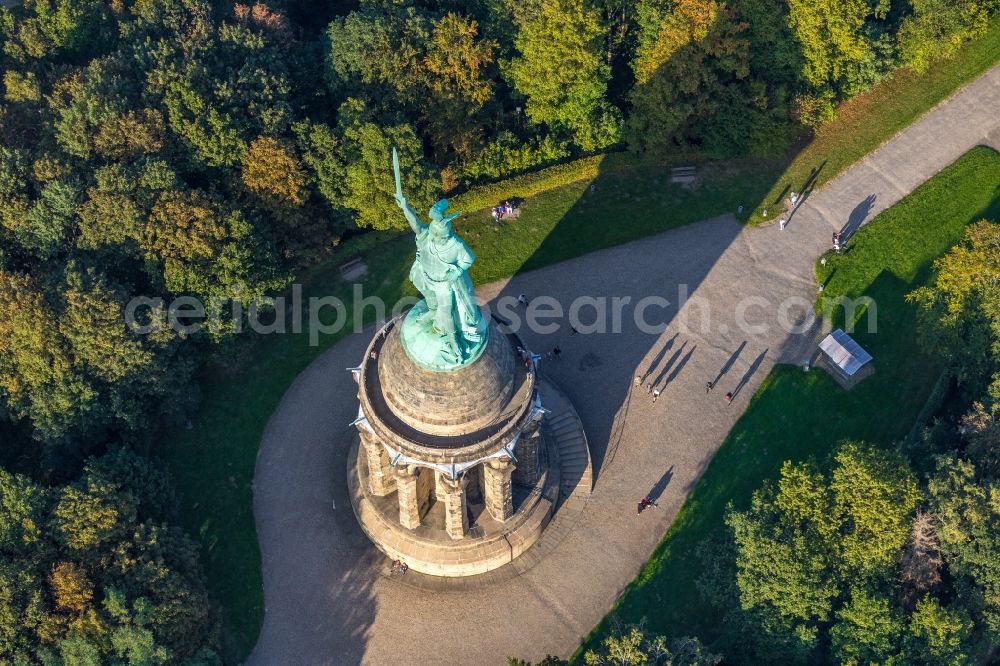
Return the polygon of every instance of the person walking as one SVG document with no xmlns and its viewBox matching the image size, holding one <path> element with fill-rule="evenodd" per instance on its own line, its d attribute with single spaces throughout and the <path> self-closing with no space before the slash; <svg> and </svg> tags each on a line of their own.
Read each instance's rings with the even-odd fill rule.
<svg viewBox="0 0 1000 666">
<path fill-rule="evenodd" d="M 638 388 L 639 387 L 641 386 L 642 382 L 642 378 L 641 376 L 637 374 L 634 378 L 634 386 Z"/>
<path fill-rule="evenodd" d="M 527 307 L 529 302 L 527 297 L 523 293 L 518 295 L 517 300 L 520 305 L 524 307 Z"/>
<path fill-rule="evenodd" d="M 550 354 L 552 359 L 556 360 L 559 360 L 561 356 L 561 348 L 557 346 L 552 349 L 552 350 Z"/>
<path fill-rule="evenodd" d="M 732 392 L 727 392 L 725 396 L 725 399 L 727 403 L 727 405 L 732 403 L 734 397 Z"/>
<path fill-rule="evenodd" d="M 714 382 L 709 380 L 706 384 L 706 394 L 710 393 L 713 390 L 714 386 Z"/>
<path fill-rule="evenodd" d="M 791 204 L 794 208 L 798 200 L 798 194 L 795 192 L 791 192 L 790 199 Z"/>
<path fill-rule="evenodd" d="M 779 230 L 783 231 L 786 228 L 787 224 L 787 219 L 782 217 L 779 221 Z"/>
<path fill-rule="evenodd" d="M 637 511 L 637 515 L 641 514 L 645 509 L 652 507 L 658 507 L 657 503 L 652 500 L 648 497 L 643 497 L 638 504 Z"/>
<path fill-rule="evenodd" d="M 655 403 L 660 395 L 661 393 L 661 388 L 657 388 L 652 391 L 652 399 L 653 403 Z"/>
</svg>

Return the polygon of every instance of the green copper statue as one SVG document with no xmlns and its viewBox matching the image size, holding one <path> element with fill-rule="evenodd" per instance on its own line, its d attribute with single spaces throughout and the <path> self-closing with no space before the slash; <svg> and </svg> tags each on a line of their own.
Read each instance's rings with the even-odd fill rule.
<svg viewBox="0 0 1000 666">
<path fill-rule="evenodd" d="M 417 364 L 427 369 L 441 371 L 458 369 L 477 359 L 485 347 L 488 336 L 488 326 L 476 302 L 473 285 L 467 271 L 476 258 L 465 242 L 452 232 L 451 222 L 459 213 L 447 214 L 448 201 L 442 198 L 432 206 L 428 215 L 431 222 L 424 224 L 402 194 L 398 155 L 393 148 L 393 167 L 396 189 L 395 199 L 415 234 L 416 256 L 408 277 L 424 297 L 405 317 L 401 330 L 404 349 Z"/>
</svg>

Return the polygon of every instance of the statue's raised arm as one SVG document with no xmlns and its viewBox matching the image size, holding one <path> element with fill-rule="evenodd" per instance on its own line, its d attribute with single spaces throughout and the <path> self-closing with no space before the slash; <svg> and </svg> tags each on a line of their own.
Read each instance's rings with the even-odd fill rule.
<svg viewBox="0 0 1000 666">
<path fill-rule="evenodd" d="M 397 204 L 403 212 L 404 216 L 415 234 L 419 234 L 427 229 L 428 225 L 422 222 L 422 221 L 404 197 L 397 195 L 396 200 Z"/>
<path fill-rule="evenodd" d="M 423 223 L 417 215 L 415 211 L 408 203 L 402 193 L 401 184 L 401 179 L 398 155 L 396 148 L 393 146 L 392 153 L 393 170 L 395 182 L 395 201 L 402 211 L 406 219 L 414 233 L 419 234 L 427 229 L 427 225 Z"/>
</svg>

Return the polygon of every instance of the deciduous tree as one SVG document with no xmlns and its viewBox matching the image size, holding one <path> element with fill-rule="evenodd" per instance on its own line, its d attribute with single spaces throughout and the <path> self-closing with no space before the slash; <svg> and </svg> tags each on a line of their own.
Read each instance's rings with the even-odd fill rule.
<svg viewBox="0 0 1000 666">
<path fill-rule="evenodd" d="M 741 609 L 748 613 L 746 620 L 760 627 L 757 654 L 763 658 L 811 660 L 822 642 L 821 632 L 839 616 L 838 650 L 844 654 L 866 654 L 886 649 L 891 626 L 890 614 L 883 612 L 882 637 L 867 645 L 855 644 L 854 639 L 868 630 L 859 626 L 867 608 L 875 604 L 865 586 L 884 582 L 894 570 L 908 536 L 911 520 L 919 495 L 916 479 L 902 458 L 862 445 L 850 443 L 842 445 L 833 457 L 833 469 L 828 475 L 812 464 L 784 464 L 779 481 L 756 492 L 750 510 L 729 513 L 726 519 L 736 543 L 736 578 Z M 855 605 L 841 606 L 850 597 Z"/>
<path fill-rule="evenodd" d="M 214 650 L 217 643 L 218 619 L 206 593 L 195 545 L 177 529 L 164 523 L 173 516 L 173 498 L 162 470 L 122 449 L 115 453 L 89 462 L 80 478 L 65 486 L 49 489 L 0 468 L 0 660 L 12 663 L 164 664 L 175 663 L 220 664 Z"/>
<path fill-rule="evenodd" d="M 870 19 L 884 19 L 889 9 L 888 0 L 789 0 L 789 22 L 793 33 L 801 48 L 803 59 L 802 77 L 816 91 L 831 89 L 842 95 L 851 94 L 873 82 L 870 75 L 865 74 L 865 70 L 871 67 L 876 58 L 875 48 L 869 32 L 864 29 Z"/>
<path fill-rule="evenodd" d="M 342 118 L 348 122 L 343 129 L 344 141 L 342 155 L 344 166 L 341 203 L 355 211 L 359 225 L 380 229 L 405 228 L 405 222 L 394 200 L 395 190 L 390 160 L 392 148 L 397 148 L 401 167 L 403 193 L 417 210 L 426 209 L 433 202 L 440 183 L 423 161 L 423 152 L 414 130 L 406 125 L 383 127 L 370 122 L 355 122 Z"/>
<path fill-rule="evenodd" d="M 305 189 L 306 181 L 305 172 L 291 148 L 273 137 L 261 137 L 251 142 L 243 164 L 242 177 L 244 184 L 257 194 L 288 205 L 299 206 L 305 202 L 306 193 Z"/>
<path fill-rule="evenodd" d="M 919 307 L 921 341 L 928 350 L 949 362 L 959 378 L 978 387 L 993 381 L 991 393 L 994 400 L 1000 400 L 1000 224 L 980 221 L 968 227 L 963 241 L 934 263 L 935 277 L 933 284 L 916 290 L 907 297 Z"/>
<path fill-rule="evenodd" d="M 605 28 L 601 25 L 599 14 L 586 0 L 533 0 L 519 5 L 515 15 L 517 30 L 514 42 L 518 55 L 505 65 L 505 75 L 517 91 L 527 99 L 526 112 L 531 121 L 567 131 L 571 135 L 587 132 L 586 127 L 607 110 L 604 99 L 611 70 L 602 57 Z"/>
<path fill-rule="evenodd" d="M 673 145 L 684 144 L 703 139 L 705 134 L 696 128 L 730 101 L 732 94 L 743 96 L 741 92 L 727 90 L 749 75 L 748 42 L 742 35 L 747 26 L 738 20 L 734 11 L 716 0 L 681 0 L 671 3 L 647 0 L 639 5 L 639 41 L 633 66 L 636 82 L 631 97 L 633 108 L 629 123 L 630 146 L 636 149 L 662 151 Z"/>
<path fill-rule="evenodd" d="M 911 0 L 912 14 L 903 20 L 899 32 L 900 51 L 904 61 L 919 71 L 924 70 L 933 59 L 952 57 L 964 42 L 982 35 L 987 27 L 989 15 L 987 4 L 976 0 Z"/>
</svg>

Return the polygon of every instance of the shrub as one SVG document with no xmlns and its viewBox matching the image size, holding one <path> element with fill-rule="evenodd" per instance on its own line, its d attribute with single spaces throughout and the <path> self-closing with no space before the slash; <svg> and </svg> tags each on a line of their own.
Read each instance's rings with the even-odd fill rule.
<svg viewBox="0 0 1000 666">
<path fill-rule="evenodd" d="M 504 131 L 473 159 L 463 163 L 458 167 L 463 179 L 468 183 L 479 181 L 496 179 L 522 173 L 545 164 L 551 164 L 568 157 L 570 153 L 568 144 L 555 139 L 550 135 L 524 142 L 519 141 L 513 133 Z"/>
</svg>

